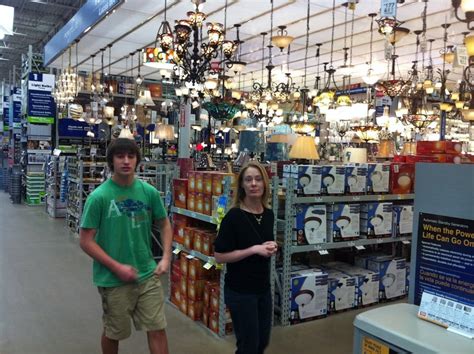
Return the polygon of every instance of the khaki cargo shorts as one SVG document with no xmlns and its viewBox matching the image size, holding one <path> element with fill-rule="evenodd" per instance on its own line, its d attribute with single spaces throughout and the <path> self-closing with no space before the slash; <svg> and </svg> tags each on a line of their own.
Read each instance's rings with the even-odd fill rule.
<svg viewBox="0 0 474 354">
<path fill-rule="evenodd" d="M 129 284 L 117 287 L 99 287 L 98 289 L 102 299 L 104 333 L 106 337 L 115 340 L 122 340 L 128 338 L 131 334 L 131 319 L 133 319 L 134 325 L 136 330 L 151 331 L 164 329 L 166 326 L 166 321 L 164 311 L 164 294 L 161 282 L 158 276 L 155 275 L 140 283 Z"/>
</svg>

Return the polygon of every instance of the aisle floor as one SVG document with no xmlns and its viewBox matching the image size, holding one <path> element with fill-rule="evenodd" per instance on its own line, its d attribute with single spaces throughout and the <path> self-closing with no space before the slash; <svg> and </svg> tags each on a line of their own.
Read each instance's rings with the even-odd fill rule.
<svg viewBox="0 0 474 354">
<path fill-rule="evenodd" d="M 10 204 L 9 195 L 0 190 L 0 354 L 83 354 L 100 353 L 99 336 L 101 329 L 101 310 L 98 292 L 91 282 L 91 259 L 81 251 L 76 239 L 70 236 L 63 219 L 50 219 L 42 207 L 32 207 Z M 349 311 L 320 320 L 286 328 L 274 327 L 271 343 L 266 353 L 272 354 L 341 353 L 352 353 L 353 319 L 361 311 Z M 166 307 L 170 353 L 177 354 L 220 354 L 233 353 L 234 337 L 218 338 L 204 328 L 197 325 L 168 303 Z M 139 354 L 148 352 L 145 333 L 135 331 L 130 338 L 120 344 L 120 353 Z"/>
</svg>

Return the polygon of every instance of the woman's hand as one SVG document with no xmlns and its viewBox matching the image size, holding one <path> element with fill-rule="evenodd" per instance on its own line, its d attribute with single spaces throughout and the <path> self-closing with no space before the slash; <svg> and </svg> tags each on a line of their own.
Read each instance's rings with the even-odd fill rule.
<svg viewBox="0 0 474 354">
<path fill-rule="evenodd" d="M 260 245 L 257 245 L 253 246 L 254 251 L 255 253 L 264 257 L 270 257 L 277 252 L 277 244 L 272 241 L 268 241 Z"/>
</svg>

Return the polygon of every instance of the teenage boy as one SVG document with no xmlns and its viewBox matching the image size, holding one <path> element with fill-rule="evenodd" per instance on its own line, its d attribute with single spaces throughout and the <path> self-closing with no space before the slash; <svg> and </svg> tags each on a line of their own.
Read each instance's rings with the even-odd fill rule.
<svg viewBox="0 0 474 354">
<path fill-rule="evenodd" d="M 171 226 L 158 191 L 150 185 L 135 178 L 135 170 L 140 161 L 140 151 L 135 142 L 129 139 L 118 138 L 111 143 L 107 151 L 107 162 L 113 176 L 92 192 L 85 203 L 80 232 L 80 246 L 93 260 L 93 283 L 97 286 L 102 299 L 103 313 L 103 331 L 101 341 L 102 350 L 104 354 L 118 353 L 119 341 L 128 338 L 131 333 L 131 319 L 136 329 L 146 331 L 150 353 L 168 354 L 168 347 L 165 329 L 166 323 L 164 312 L 164 295 L 159 276 L 167 272 L 170 266 L 172 235 Z M 163 251 L 163 257 L 157 265 L 151 252 L 151 230 L 153 221 L 157 223 L 160 228 Z"/>
</svg>

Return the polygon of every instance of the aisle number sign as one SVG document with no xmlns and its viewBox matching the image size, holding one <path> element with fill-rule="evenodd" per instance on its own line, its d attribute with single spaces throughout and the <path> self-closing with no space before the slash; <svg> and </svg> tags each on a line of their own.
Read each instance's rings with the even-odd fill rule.
<svg viewBox="0 0 474 354">
<path fill-rule="evenodd" d="M 363 338 L 362 349 L 362 353 L 367 354 L 389 354 L 391 349 L 387 346 L 372 338 L 366 337 Z"/>
<path fill-rule="evenodd" d="M 387 17 L 396 18 L 397 8 L 397 0 L 382 0 L 381 3 L 381 9 L 380 14 L 381 12 L 381 17 Z"/>
</svg>

